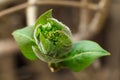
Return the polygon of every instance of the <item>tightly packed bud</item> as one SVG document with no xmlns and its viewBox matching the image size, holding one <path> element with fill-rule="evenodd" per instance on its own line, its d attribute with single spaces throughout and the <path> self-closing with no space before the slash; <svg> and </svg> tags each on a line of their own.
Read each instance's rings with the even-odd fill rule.
<svg viewBox="0 0 120 80">
<path fill-rule="evenodd" d="M 34 31 L 34 38 L 39 49 L 40 49 L 41 53 L 47 56 L 55 58 L 58 58 L 64 55 L 70 51 L 72 47 L 72 37 L 71 32 L 68 27 L 63 24 L 55 19 L 53 18 L 48 18 L 47 21 L 47 23 L 43 25 L 41 24 L 36 27 Z"/>
</svg>

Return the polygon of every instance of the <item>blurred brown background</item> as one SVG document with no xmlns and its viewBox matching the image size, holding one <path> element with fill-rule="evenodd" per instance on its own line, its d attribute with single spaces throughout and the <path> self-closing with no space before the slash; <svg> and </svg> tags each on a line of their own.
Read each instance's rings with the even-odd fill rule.
<svg viewBox="0 0 120 80">
<path fill-rule="evenodd" d="M 69 26 L 72 31 L 75 40 L 82 39 L 88 39 L 93 40 L 99 43 L 104 49 L 108 50 L 111 54 L 111 56 L 106 57 L 102 57 L 102 58 L 98 60 L 86 69 L 81 71 L 82 72 L 72 72 L 69 70 L 64 69 L 54 73 L 51 72 L 48 67 L 47 64 L 39 60 L 33 61 L 27 60 L 21 53 L 19 49 L 14 41 L 12 36 L 11 33 L 15 30 L 26 26 L 30 24 L 26 22 L 30 20 L 28 20 L 28 13 L 25 8 L 22 9 L 9 14 L 7 14 L 3 12 L 5 10 L 10 8 L 24 3 L 28 1 L 26 0 L 0 0 L 0 80 L 120 80 L 120 29 L 120 0 L 50 0 L 49 1 L 53 1 L 57 3 L 59 1 L 78 1 L 78 3 L 81 1 L 89 3 L 89 2 L 93 3 L 97 5 L 101 1 L 107 1 L 111 3 L 109 7 L 105 7 L 106 11 L 105 14 L 96 9 L 96 7 L 86 9 L 85 7 L 81 8 L 68 6 L 52 5 L 40 5 L 35 6 L 37 9 L 37 17 L 43 13 L 45 11 L 52 8 L 53 10 L 53 16 L 64 23 L 65 24 Z M 92 24 L 90 24 L 96 14 L 96 13 L 100 14 L 98 16 Z M 37 0 L 40 1 L 48 1 L 48 0 Z M 97 22 L 95 21 L 99 20 L 98 24 L 96 24 Z M 2 11 L 4 14 L 1 14 Z M 34 19 L 34 16 L 30 16 L 33 17 Z M 91 30 L 90 32 L 88 31 Z"/>
</svg>

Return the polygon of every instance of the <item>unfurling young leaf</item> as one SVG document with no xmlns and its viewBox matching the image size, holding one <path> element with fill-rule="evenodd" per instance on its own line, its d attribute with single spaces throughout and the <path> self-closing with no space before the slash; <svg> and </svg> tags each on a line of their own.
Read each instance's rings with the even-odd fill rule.
<svg viewBox="0 0 120 80">
<path fill-rule="evenodd" d="M 43 61 L 49 64 L 50 68 L 53 70 L 55 70 L 61 68 L 66 68 L 70 69 L 74 71 L 80 71 L 87 67 L 88 66 L 93 62 L 100 57 L 110 55 L 109 52 L 108 52 L 102 48 L 96 43 L 92 41 L 85 40 L 74 43 L 72 41 L 72 35 L 70 29 L 65 25 L 59 21 L 52 17 L 52 10 L 48 10 L 48 11 L 41 15 L 36 22 L 34 26 L 28 27 L 14 31 L 13 34 L 14 37 L 24 56 L 31 60 L 34 60 L 38 58 Z"/>
<path fill-rule="evenodd" d="M 31 46 L 34 45 L 35 45 L 35 43 L 33 37 L 33 26 L 30 26 L 26 27 L 22 29 L 17 30 L 12 33 L 15 39 L 18 44 L 18 45 L 20 48 L 22 52 L 25 57 L 31 60 L 33 60 L 37 59 L 37 58 L 33 51 Z"/>
<path fill-rule="evenodd" d="M 76 43 L 74 43 L 73 47 L 69 53 L 62 57 L 64 60 L 58 63 L 54 63 L 53 65 L 53 63 L 49 66 L 52 66 L 50 67 L 54 69 L 55 67 L 55 69 L 58 68 L 56 69 L 61 68 L 68 68 L 74 71 L 79 71 L 85 68 L 91 64 L 93 62 L 100 57 L 109 55 L 111 54 L 102 48 L 96 43 L 92 41 L 85 40 L 81 40 L 83 41 L 80 41 Z"/>
</svg>

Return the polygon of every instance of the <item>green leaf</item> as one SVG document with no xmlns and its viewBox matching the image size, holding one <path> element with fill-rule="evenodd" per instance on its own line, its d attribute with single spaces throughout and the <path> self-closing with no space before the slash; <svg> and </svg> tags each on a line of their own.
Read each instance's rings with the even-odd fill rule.
<svg viewBox="0 0 120 80">
<path fill-rule="evenodd" d="M 64 60 L 62 62 L 54 64 L 54 65 L 52 64 L 53 69 L 55 66 L 55 68 L 59 67 L 57 68 L 61 67 L 64 68 L 68 68 L 74 71 L 78 71 L 82 70 L 87 67 L 92 63 L 98 58 L 104 56 L 110 55 L 109 53 L 102 48 L 96 43 L 91 41 L 83 40 L 84 41 L 80 41 L 76 43 L 75 43 L 71 51 L 69 52 L 71 53 L 66 54 L 63 58 Z"/>
<path fill-rule="evenodd" d="M 22 29 L 17 30 L 12 33 L 15 39 L 18 44 L 18 45 L 20 48 L 22 52 L 25 57 L 31 60 L 35 60 L 37 58 L 32 49 L 32 46 L 36 45 L 35 44 L 33 37 L 33 26 L 28 26 L 30 27 L 26 27 Z"/>
<path fill-rule="evenodd" d="M 38 18 L 35 24 L 35 29 L 36 27 L 37 26 L 41 24 L 43 25 L 47 23 L 47 19 L 50 18 L 52 18 L 52 9 L 51 9 L 47 11 Z"/>
</svg>

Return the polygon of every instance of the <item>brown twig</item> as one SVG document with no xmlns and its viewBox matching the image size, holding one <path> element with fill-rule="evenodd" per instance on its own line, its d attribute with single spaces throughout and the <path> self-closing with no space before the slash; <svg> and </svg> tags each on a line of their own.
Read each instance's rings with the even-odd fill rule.
<svg viewBox="0 0 120 80">
<path fill-rule="evenodd" d="M 100 10 L 97 12 L 96 13 L 93 19 L 89 25 L 92 32 L 92 35 L 97 34 L 99 31 L 100 33 L 100 29 L 101 30 L 103 26 L 102 26 L 105 21 L 106 17 L 107 17 L 110 4 L 110 1 L 108 0 L 102 0 L 99 2 L 99 6 L 98 6 Z"/>
<path fill-rule="evenodd" d="M 58 2 L 54 1 L 39 1 L 35 4 L 42 5 L 53 5 L 66 6 L 74 7 L 79 8 L 85 8 L 93 10 L 97 10 L 97 5 L 92 3 L 84 4 L 83 2 L 77 1 L 56 1 Z"/>
<path fill-rule="evenodd" d="M 83 2 L 79 2 L 75 1 L 77 2 L 73 1 L 56 1 L 58 2 L 52 1 L 38 1 L 34 4 L 31 5 L 53 5 L 66 6 L 74 7 L 79 8 L 85 8 L 93 10 L 98 10 L 98 8 L 97 4 L 90 3 L 86 4 L 82 3 Z M 0 17 L 4 16 L 5 15 L 18 11 L 24 9 L 28 6 L 30 6 L 30 4 L 26 2 L 25 3 L 12 7 L 2 11 L 0 11 Z"/>
<path fill-rule="evenodd" d="M 27 21 L 27 26 L 29 26 L 34 25 L 37 17 L 37 6 L 33 4 L 35 4 L 37 0 L 28 0 L 29 5 L 30 5 L 32 6 L 28 6 L 26 9 L 26 21 L 27 19 L 26 23 Z"/>
<path fill-rule="evenodd" d="M 18 5 L 7 9 L 2 11 L 0 11 L 0 17 L 1 17 L 8 14 L 21 10 L 27 7 L 28 5 L 28 3 L 25 3 Z"/>
<path fill-rule="evenodd" d="M 76 41 L 82 39 L 87 39 L 92 38 L 95 34 L 99 33 L 103 26 L 102 26 L 105 21 L 106 18 L 108 13 L 110 2 L 109 0 L 100 0 L 99 4 L 98 5 L 98 9 L 100 10 L 96 11 L 96 14 L 95 12 L 94 16 L 90 23 L 88 24 L 86 29 L 88 30 L 84 31 L 81 33 L 81 29 L 79 29 L 79 32 L 75 34 L 75 36 L 76 40 L 75 38 Z"/>
<path fill-rule="evenodd" d="M 79 28 L 80 34 L 84 34 L 84 32 L 87 32 L 88 27 L 89 29 L 88 23 L 89 25 L 91 15 L 91 11 L 87 9 L 83 8 L 84 9 L 81 9 L 80 13 L 80 17 Z M 91 0 L 80 0 L 85 4 L 87 4 L 91 2 Z"/>
</svg>

